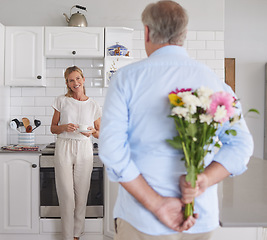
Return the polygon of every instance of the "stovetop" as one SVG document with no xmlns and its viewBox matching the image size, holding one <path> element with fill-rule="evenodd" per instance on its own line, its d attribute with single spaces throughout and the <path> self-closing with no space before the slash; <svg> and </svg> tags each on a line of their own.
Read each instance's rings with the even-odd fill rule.
<svg viewBox="0 0 267 240">
<path fill-rule="evenodd" d="M 41 154 L 44 155 L 54 155 L 55 147 L 55 142 L 51 142 L 53 143 L 48 144 L 45 148 L 41 150 Z M 99 144 L 95 143 L 93 145 L 93 153 L 94 155 L 98 155 L 98 145 Z"/>
</svg>

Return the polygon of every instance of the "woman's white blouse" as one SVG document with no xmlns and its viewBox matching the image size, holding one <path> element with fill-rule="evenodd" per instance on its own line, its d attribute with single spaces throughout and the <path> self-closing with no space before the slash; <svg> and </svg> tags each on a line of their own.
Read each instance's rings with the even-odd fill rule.
<svg viewBox="0 0 267 240">
<path fill-rule="evenodd" d="M 66 97 L 65 95 L 61 95 L 55 99 L 55 103 L 51 106 L 60 113 L 60 119 L 58 125 L 69 124 L 67 123 L 80 124 L 85 124 L 94 127 L 94 121 L 101 117 L 101 110 L 99 106 L 93 99 L 89 98 L 85 101 L 80 101 L 75 99 L 71 97 Z M 58 137 L 63 138 L 75 139 L 82 140 L 89 139 L 77 130 L 74 132 L 64 132 L 58 135 Z"/>
</svg>

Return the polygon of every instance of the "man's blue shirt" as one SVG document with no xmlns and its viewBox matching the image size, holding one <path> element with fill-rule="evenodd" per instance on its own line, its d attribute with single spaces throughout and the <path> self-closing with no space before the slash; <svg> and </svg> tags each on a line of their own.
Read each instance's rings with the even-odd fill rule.
<svg viewBox="0 0 267 240">
<path fill-rule="evenodd" d="M 183 153 L 171 147 L 166 141 L 177 135 L 173 119 L 168 117 L 171 112 L 168 98 L 168 94 L 177 88 L 189 88 L 196 89 L 202 86 L 210 88 L 215 92 L 220 91 L 227 91 L 234 95 L 230 87 L 221 80 L 206 66 L 190 58 L 184 48 L 178 46 L 170 45 L 161 48 L 154 52 L 146 59 L 126 66 L 118 70 L 112 79 L 106 96 L 101 123 L 99 146 L 99 155 L 106 167 L 108 175 L 111 181 L 120 182 L 125 182 L 133 180 L 141 173 L 150 186 L 162 196 L 181 197 L 179 186 L 179 177 L 186 172 L 184 164 L 181 160 Z M 228 135 L 224 133 L 230 124 L 223 124 L 217 132 L 219 138 L 223 145 L 216 155 L 213 150 L 206 156 L 205 161 L 206 166 L 212 161 L 216 161 L 223 165 L 233 176 L 244 172 L 253 150 L 253 141 L 243 118 L 232 127 L 237 131 L 237 136 Z M 164 225 L 150 212 L 146 209 L 120 185 L 118 196 L 114 210 L 114 218 L 119 217 L 128 222 L 140 231 L 152 235 L 174 234 L 175 232 Z M 219 224 L 219 217 L 217 193 L 217 184 L 206 190 L 202 195 L 196 198 L 195 207 L 195 212 L 199 213 L 199 218 L 194 226 L 186 232 L 193 233 L 207 232 L 215 229 Z M 239 103 L 237 112 L 241 113 L 241 107 Z"/>
</svg>

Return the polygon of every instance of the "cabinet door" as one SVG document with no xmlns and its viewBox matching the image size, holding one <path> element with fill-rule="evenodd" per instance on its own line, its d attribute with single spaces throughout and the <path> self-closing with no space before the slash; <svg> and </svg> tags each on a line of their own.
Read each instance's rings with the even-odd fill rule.
<svg viewBox="0 0 267 240">
<path fill-rule="evenodd" d="M 5 69 L 5 84 L 11 86 L 45 86 L 45 60 L 43 52 L 44 32 L 44 27 L 6 27 L 6 36 Z"/>
<path fill-rule="evenodd" d="M 39 155 L 34 153 L 29 154 L 19 153 L 0 153 L 0 205 L 0 233 L 39 233 Z"/>
<path fill-rule="evenodd" d="M 113 238 L 114 232 L 114 228 L 113 209 L 117 198 L 119 183 L 109 181 L 106 171 L 105 170 L 104 179 L 105 185 L 104 194 L 105 198 L 104 202 L 105 208 L 104 229 L 104 234 L 105 236 Z"/>
<path fill-rule="evenodd" d="M 46 57 L 55 58 L 59 57 L 72 58 L 104 57 L 104 28 L 92 27 L 45 27 L 45 53 Z"/>
<path fill-rule="evenodd" d="M 3 25 L 1 23 L 0 26 L 0 87 L 4 85 L 4 46 L 5 48 L 4 44 L 5 40 L 4 38 L 5 34 L 4 36 L 5 29 Z"/>
<path fill-rule="evenodd" d="M 263 228 L 251 227 L 226 227 L 228 228 L 222 227 L 218 227 L 214 232 L 213 237 L 212 235 L 212 240 L 234 240 L 238 239 L 247 240 L 266 240 L 266 234 L 264 237 L 264 230 Z"/>
</svg>

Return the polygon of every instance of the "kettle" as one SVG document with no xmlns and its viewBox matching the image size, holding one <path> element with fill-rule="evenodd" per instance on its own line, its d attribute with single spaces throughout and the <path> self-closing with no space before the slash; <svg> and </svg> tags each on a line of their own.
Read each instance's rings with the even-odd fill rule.
<svg viewBox="0 0 267 240">
<path fill-rule="evenodd" d="M 63 14 L 66 18 L 67 23 L 68 21 L 68 26 L 77 27 L 87 27 L 87 21 L 84 15 L 78 12 L 80 11 L 77 11 L 77 13 L 71 14 L 71 10 L 75 7 L 76 8 L 81 9 L 85 11 L 87 11 L 86 8 L 87 7 L 83 7 L 78 5 L 74 5 L 70 10 L 70 18 L 68 18 L 68 17 L 64 12 Z"/>
</svg>

